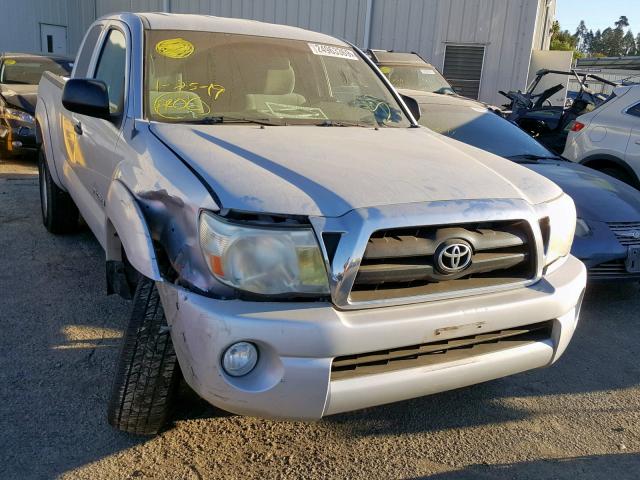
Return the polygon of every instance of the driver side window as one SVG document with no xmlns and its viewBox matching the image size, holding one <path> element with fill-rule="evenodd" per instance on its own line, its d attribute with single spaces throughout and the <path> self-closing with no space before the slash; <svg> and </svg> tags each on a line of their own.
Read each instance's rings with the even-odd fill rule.
<svg viewBox="0 0 640 480">
<path fill-rule="evenodd" d="M 108 92 L 110 108 L 111 113 L 115 115 L 121 115 L 124 109 L 124 97 L 126 65 L 126 43 L 125 38 L 122 32 L 116 29 L 109 30 L 109 32 L 103 46 L 95 71 L 94 78 L 105 82 Z"/>
</svg>

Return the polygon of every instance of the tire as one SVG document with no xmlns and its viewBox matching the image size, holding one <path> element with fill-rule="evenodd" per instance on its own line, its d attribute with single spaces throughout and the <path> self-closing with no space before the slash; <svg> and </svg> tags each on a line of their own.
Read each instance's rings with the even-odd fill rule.
<svg viewBox="0 0 640 480">
<path fill-rule="evenodd" d="M 125 332 L 108 408 L 108 422 L 117 429 L 134 434 L 145 435 L 153 435 L 158 433 L 168 421 L 176 403 L 181 374 L 155 282 L 145 277 L 140 277 L 134 298 L 130 322 Z"/>
<path fill-rule="evenodd" d="M 79 213 L 77 208 L 70 195 L 59 188 L 52 179 L 43 149 L 41 149 L 38 154 L 39 186 L 42 218 L 43 224 L 50 233 L 57 234 L 71 233 L 77 230 L 79 217 Z"/>
</svg>

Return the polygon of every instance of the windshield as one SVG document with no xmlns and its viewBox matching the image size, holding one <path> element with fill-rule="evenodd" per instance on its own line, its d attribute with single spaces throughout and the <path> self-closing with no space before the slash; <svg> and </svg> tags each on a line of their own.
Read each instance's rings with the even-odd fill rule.
<svg viewBox="0 0 640 480">
<path fill-rule="evenodd" d="M 478 107 L 435 105 L 429 105 L 423 106 L 423 114 L 418 123 L 437 132 L 460 141 L 503 157 L 535 156 L 540 157 L 555 157 L 555 155 L 519 128 L 491 111 Z"/>
<path fill-rule="evenodd" d="M 244 35 L 202 32 L 152 30 L 146 33 L 145 112 L 148 119 L 164 122 L 191 122 L 214 123 L 252 120 L 270 124 L 354 125 L 371 126 L 406 127 L 410 125 L 391 93 L 367 63 L 352 48 L 311 43 L 305 41 Z"/>
<path fill-rule="evenodd" d="M 73 63 L 68 60 L 45 58 L 18 58 L 5 58 L 0 68 L 0 83 L 7 84 L 16 84 L 37 85 L 42 75 L 45 71 L 50 71 L 57 75 L 68 76 L 72 69 Z"/>
<path fill-rule="evenodd" d="M 447 94 L 454 94 L 455 92 L 451 86 L 446 80 L 435 68 L 430 65 L 425 63 L 424 65 L 412 66 L 401 66 L 381 65 L 380 69 L 382 72 L 396 88 L 416 90 L 432 93 Z"/>
</svg>

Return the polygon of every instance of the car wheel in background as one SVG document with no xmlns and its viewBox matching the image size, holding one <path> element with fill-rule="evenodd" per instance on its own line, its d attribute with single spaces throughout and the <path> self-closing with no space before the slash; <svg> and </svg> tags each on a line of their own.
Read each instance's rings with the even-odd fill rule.
<svg viewBox="0 0 640 480">
<path fill-rule="evenodd" d="M 56 234 L 70 233 L 76 230 L 78 225 L 79 213 L 77 208 L 70 195 L 59 188 L 52 179 L 44 153 L 41 149 L 38 155 L 39 185 L 41 205 L 42 220 L 44 225 L 49 232 Z"/>
<path fill-rule="evenodd" d="M 176 402 L 181 373 L 174 349 L 157 288 L 154 281 L 141 276 L 134 296 L 132 313 L 129 324 L 125 331 L 123 342 L 108 408 L 108 422 L 116 428 L 133 434 L 150 435 L 158 433 L 168 420 Z"/>
<path fill-rule="evenodd" d="M 628 173 L 623 170 L 619 168 L 613 167 L 604 167 L 598 169 L 598 170 L 627 184 L 637 188 L 636 181 Z"/>
</svg>

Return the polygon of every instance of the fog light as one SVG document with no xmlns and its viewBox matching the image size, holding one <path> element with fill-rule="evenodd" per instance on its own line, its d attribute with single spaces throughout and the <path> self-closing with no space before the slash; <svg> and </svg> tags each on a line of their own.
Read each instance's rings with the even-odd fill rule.
<svg viewBox="0 0 640 480">
<path fill-rule="evenodd" d="M 256 347 L 252 344 L 248 342 L 238 342 L 227 348 L 222 357 L 222 365 L 225 372 L 231 376 L 237 377 L 245 375 L 252 371 L 258 360 L 258 352 Z"/>
</svg>

